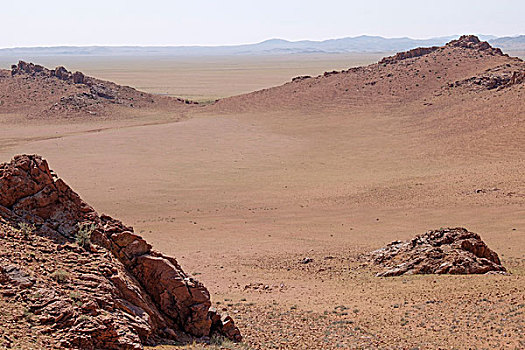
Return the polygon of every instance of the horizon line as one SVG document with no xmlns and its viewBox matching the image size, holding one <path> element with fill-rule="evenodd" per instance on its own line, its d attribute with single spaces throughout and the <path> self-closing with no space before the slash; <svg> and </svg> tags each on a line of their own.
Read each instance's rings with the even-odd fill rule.
<svg viewBox="0 0 525 350">
<path fill-rule="evenodd" d="M 356 36 L 349 36 L 339 37 L 317 40 L 306 39 L 296 40 L 292 40 L 275 37 L 269 38 L 261 41 L 245 43 L 231 44 L 214 44 L 210 45 L 202 44 L 176 45 L 178 44 L 153 44 L 149 45 L 135 44 L 107 44 L 109 45 L 93 44 L 80 45 L 70 44 L 42 45 L 36 46 L 24 46 L 0 47 L 0 50 L 31 49 L 58 48 L 102 48 L 106 47 L 117 48 L 124 48 L 128 47 L 133 48 L 213 48 L 242 46 L 251 45 L 255 45 L 272 41 L 282 41 L 290 43 L 309 42 L 319 43 L 333 40 L 352 39 L 365 37 L 374 38 L 380 38 L 390 40 L 401 39 L 405 39 L 417 41 L 422 41 L 436 39 L 455 37 L 459 37 L 463 35 L 490 36 L 495 38 L 490 40 L 505 38 L 516 38 L 525 35 L 525 34 L 519 34 L 499 36 L 488 34 L 460 34 L 435 36 L 424 38 L 414 38 L 409 36 L 389 37 L 378 35 L 361 34 Z"/>
</svg>

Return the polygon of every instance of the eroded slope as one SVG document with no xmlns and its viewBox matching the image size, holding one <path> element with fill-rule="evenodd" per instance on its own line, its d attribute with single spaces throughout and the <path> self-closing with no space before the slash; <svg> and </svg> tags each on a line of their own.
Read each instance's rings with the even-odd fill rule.
<svg viewBox="0 0 525 350">
<path fill-rule="evenodd" d="M 475 85 L 483 85 L 488 89 L 509 87 L 513 85 L 523 83 L 525 71 L 525 64 L 521 59 L 510 57 L 474 36 L 464 36 L 442 47 L 420 48 L 387 57 L 375 64 L 341 71 L 326 72 L 322 75 L 315 77 L 306 76 L 294 78 L 291 82 L 284 85 L 222 100 L 218 102 L 214 108 L 218 111 L 249 111 L 263 108 L 268 111 L 279 109 L 290 110 L 319 111 L 336 108 L 346 109 L 367 106 L 376 108 L 385 105 L 390 107 L 402 103 L 408 103 L 422 100 L 446 93 L 451 88 L 462 85 L 464 81 L 471 81 Z M 491 82 L 485 84 L 486 79 Z"/>
</svg>

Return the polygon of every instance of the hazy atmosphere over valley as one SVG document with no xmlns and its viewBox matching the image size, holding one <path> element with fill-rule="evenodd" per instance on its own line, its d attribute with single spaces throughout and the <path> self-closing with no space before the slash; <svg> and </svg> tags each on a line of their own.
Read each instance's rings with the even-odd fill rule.
<svg viewBox="0 0 525 350">
<path fill-rule="evenodd" d="M 0 43 L 0 349 L 525 349 L 525 62 L 525 5 L 518 1 L 375 1 L 239 1 L 89 1 L 31 1 L 3 4 Z"/>
</svg>

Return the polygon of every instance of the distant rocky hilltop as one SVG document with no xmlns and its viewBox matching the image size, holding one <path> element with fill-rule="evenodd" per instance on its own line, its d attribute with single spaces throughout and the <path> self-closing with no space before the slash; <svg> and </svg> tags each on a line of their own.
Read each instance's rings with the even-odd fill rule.
<svg viewBox="0 0 525 350">
<path fill-rule="evenodd" d="M 79 116 L 80 117 L 102 115 L 106 116 L 118 113 L 129 115 L 130 111 L 140 109 L 170 109 L 176 112 L 188 105 L 197 104 L 194 102 L 173 97 L 155 95 L 139 91 L 133 88 L 87 76 L 78 71 L 72 72 L 61 66 L 52 69 L 36 64 L 23 61 L 19 61 L 17 65 L 12 65 L 10 70 L 0 70 L 0 113 L 9 113 L 26 115 L 31 118 L 55 118 Z"/>
<path fill-rule="evenodd" d="M 300 109 L 306 112 L 313 108 L 320 111 L 326 108 L 333 108 L 334 104 L 349 111 L 373 104 L 421 103 L 426 106 L 431 106 L 429 100 L 433 100 L 440 96 L 466 96 L 472 93 L 482 93 L 487 90 L 518 89 L 525 80 L 525 62 L 517 57 L 512 57 L 474 35 L 464 35 L 441 46 L 421 47 L 398 53 L 366 66 L 354 67 L 340 71 L 328 71 L 316 76 L 297 76 L 284 85 L 265 89 L 242 95 L 224 98 L 208 108 L 219 111 L 239 111 L 248 112 L 252 110 L 295 110 Z"/>
<path fill-rule="evenodd" d="M 83 73 L 79 72 L 72 73 L 62 66 L 57 67 L 52 70 L 50 70 L 40 65 L 36 65 L 32 63 L 28 63 L 23 61 L 19 61 L 18 65 L 11 65 L 11 75 L 14 76 L 18 74 L 27 74 L 34 75 L 39 74 L 43 76 L 56 77 L 60 79 L 65 81 L 69 81 L 76 84 L 81 84 L 92 85 L 85 77 Z"/>
<path fill-rule="evenodd" d="M 491 55 L 504 55 L 501 49 L 492 47 L 487 41 L 481 41 L 478 37 L 471 35 L 465 35 L 456 40 L 452 40 L 444 46 L 478 50 Z M 393 56 L 383 58 L 378 64 L 393 63 L 398 62 L 410 58 L 424 56 L 441 48 L 437 46 L 431 47 L 422 47 L 413 49 L 406 52 L 400 52 Z"/>
<path fill-rule="evenodd" d="M 448 87 L 471 86 L 477 86 L 488 89 L 502 88 L 525 82 L 525 67 L 522 63 L 520 68 L 516 69 L 509 64 L 505 64 L 497 67 L 486 70 L 483 74 L 451 83 L 449 83 Z M 471 35 L 465 35 L 446 44 L 444 48 L 459 48 L 471 50 L 484 54 L 494 56 L 502 56 L 509 57 L 509 55 L 503 53 L 501 49 L 493 47 L 486 41 L 481 41 L 478 37 Z M 407 59 L 420 57 L 441 49 L 440 47 L 431 47 L 427 48 L 418 48 L 405 52 L 400 52 L 393 56 L 383 58 L 378 64 L 394 64 Z"/>
<path fill-rule="evenodd" d="M 210 294 L 202 284 L 185 273 L 175 259 L 152 249 L 151 245 L 118 220 L 99 214 L 79 197 L 65 182 L 54 175 L 45 160 L 35 155 L 21 155 L 6 163 L 0 165 L 0 290 L 3 306 L 12 308 L 14 318 L 17 305 L 31 318 L 31 328 L 46 336 L 41 345 L 50 348 L 60 347 L 84 349 L 140 349 L 146 344 L 174 341 L 186 343 L 195 341 L 208 342 L 214 333 L 235 341 L 240 341 L 242 337 L 232 318 L 221 314 L 211 307 Z M 8 322 L 0 327 L 10 327 Z"/>
<path fill-rule="evenodd" d="M 129 117 L 137 110 L 151 110 L 165 114 L 174 114 L 182 119 L 188 109 L 198 107 L 207 108 L 213 111 L 249 110 L 253 108 L 277 109 L 290 108 L 322 108 L 323 104 L 338 100 L 349 106 L 365 104 L 370 100 L 388 102 L 410 101 L 418 98 L 450 93 L 456 88 L 471 90 L 503 89 L 521 83 L 525 80 L 525 64 L 521 59 L 509 56 L 497 48 L 473 35 L 465 35 L 442 46 L 419 47 L 384 58 L 380 62 L 366 66 L 350 68 L 342 71 L 331 71 L 315 77 L 303 76 L 293 78 L 291 83 L 250 93 L 223 99 L 211 106 L 199 106 L 192 101 L 141 92 L 133 88 L 86 76 L 80 72 L 71 72 L 63 67 L 49 69 L 39 65 L 22 61 L 7 70 L 0 70 L 0 113 L 25 116 L 30 119 L 43 118 L 100 117 L 109 118 L 117 116 Z"/>
</svg>

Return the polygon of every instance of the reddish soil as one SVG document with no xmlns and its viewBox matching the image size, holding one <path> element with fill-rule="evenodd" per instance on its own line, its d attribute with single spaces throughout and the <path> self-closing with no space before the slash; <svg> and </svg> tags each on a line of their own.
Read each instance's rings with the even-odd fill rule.
<svg viewBox="0 0 525 350">
<path fill-rule="evenodd" d="M 525 345 L 525 234 L 525 106 L 524 61 L 504 55 L 469 36 L 440 48 L 404 54 L 368 66 L 301 79 L 277 87 L 225 99 L 208 106 L 190 105 L 170 100 L 156 108 L 109 105 L 94 117 L 65 113 L 55 116 L 46 112 L 65 95 L 69 96 L 79 88 L 67 84 L 65 93 L 55 97 L 42 82 L 4 72 L 0 82 L 0 123 L 0 159 L 7 162 L 16 153 L 42 153 L 53 167 L 94 208 L 129 223 L 159 251 L 176 257 L 184 270 L 197 277 L 209 289 L 214 305 L 232 315 L 245 339 L 240 345 L 226 343 L 222 347 L 264 349 L 360 348 L 405 349 L 522 349 Z M 404 240 L 443 227 L 463 227 L 478 234 L 499 257 L 509 275 L 405 275 L 397 277 L 375 277 L 383 268 L 363 262 L 363 256 L 396 240 Z M 12 96 L 25 89 L 39 91 L 36 96 L 26 95 L 28 110 Z M 2 329 L 11 339 L 28 327 L 25 322 Z M 30 348 L 28 339 L 20 338 L 20 347 Z"/>
</svg>

